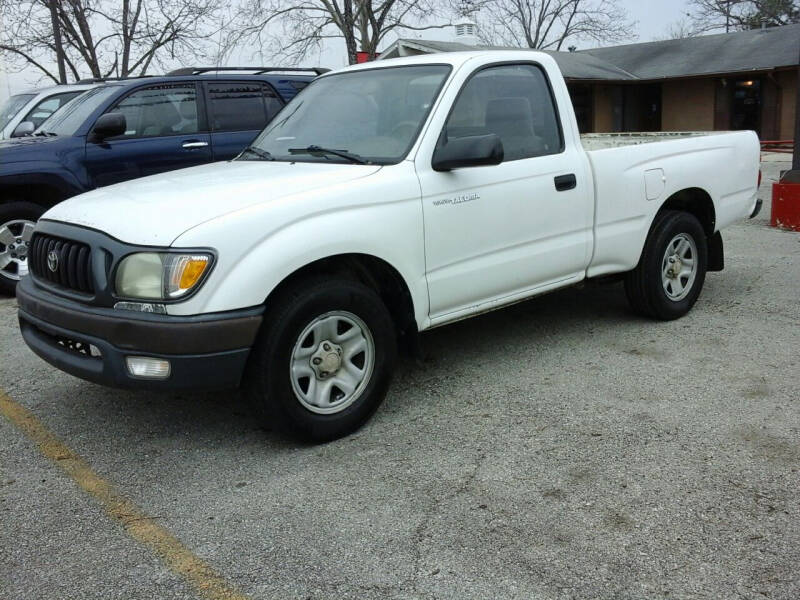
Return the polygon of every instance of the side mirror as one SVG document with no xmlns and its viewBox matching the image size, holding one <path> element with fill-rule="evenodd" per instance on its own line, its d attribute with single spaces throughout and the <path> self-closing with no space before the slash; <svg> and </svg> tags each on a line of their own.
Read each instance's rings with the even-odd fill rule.
<svg viewBox="0 0 800 600">
<path fill-rule="evenodd" d="M 11 135 L 12 138 L 25 137 L 33 134 L 35 127 L 34 123 L 30 121 L 23 121 L 16 127 Z"/>
<path fill-rule="evenodd" d="M 126 119 L 122 113 L 116 113 L 112 112 L 101 115 L 97 120 L 91 132 L 91 139 L 100 141 L 106 138 L 113 137 L 124 134 L 127 128 Z"/>
<path fill-rule="evenodd" d="M 505 156 L 501 140 L 495 133 L 486 135 L 470 136 L 451 139 L 444 145 L 435 150 L 432 162 L 432 168 L 436 171 L 448 171 L 456 168 L 495 165 L 500 164 Z"/>
</svg>

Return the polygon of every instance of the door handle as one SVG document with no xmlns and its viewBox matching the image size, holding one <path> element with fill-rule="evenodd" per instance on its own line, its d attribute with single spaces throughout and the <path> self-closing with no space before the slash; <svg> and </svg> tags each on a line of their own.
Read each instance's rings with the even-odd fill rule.
<svg viewBox="0 0 800 600">
<path fill-rule="evenodd" d="M 565 191 L 573 189 L 577 186 L 577 182 L 575 174 L 568 174 L 566 175 L 556 176 L 554 179 L 555 187 L 557 191 Z"/>
<path fill-rule="evenodd" d="M 187 149 L 207 147 L 209 145 L 208 142 L 202 141 L 187 141 L 182 143 L 182 148 Z"/>
</svg>

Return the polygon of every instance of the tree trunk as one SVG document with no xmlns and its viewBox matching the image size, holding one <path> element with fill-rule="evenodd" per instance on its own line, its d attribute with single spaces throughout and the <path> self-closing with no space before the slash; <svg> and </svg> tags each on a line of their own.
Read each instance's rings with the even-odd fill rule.
<svg viewBox="0 0 800 600">
<path fill-rule="evenodd" d="M 344 0 L 344 29 L 343 33 L 345 38 L 348 61 L 350 65 L 357 63 L 357 55 L 356 42 L 354 32 L 354 22 L 352 0 Z"/>
<path fill-rule="evenodd" d="M 58 16 L 57 5 L 60 0 L 50 0 L 48 2 L 52 24 L 55 49 L 59 75 L 59 83 L 66 84 L 67 82 L 65 59 Z"/>
</svg>

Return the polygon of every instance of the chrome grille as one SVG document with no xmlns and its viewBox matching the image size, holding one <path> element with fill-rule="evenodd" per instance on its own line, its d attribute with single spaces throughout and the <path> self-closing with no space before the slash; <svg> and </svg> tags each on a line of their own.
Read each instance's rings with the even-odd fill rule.
<svg viewBox="0 0 800 600">
<path fill-rule="evenodd" d="M 53 236 L 36 233 L 33 238 L 29 255 L 29 267 L 35 276 L 48 282 L 53 283 L 65 288 L 85 293 L 94 293 L 94 287 L 91 274 L 91 254 L 89 246 L 82 243 Z"/>
</svg>

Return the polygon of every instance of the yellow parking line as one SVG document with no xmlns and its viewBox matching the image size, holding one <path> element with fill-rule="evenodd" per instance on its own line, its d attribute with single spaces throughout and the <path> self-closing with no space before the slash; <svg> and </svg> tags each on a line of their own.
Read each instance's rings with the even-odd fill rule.
<svg viewBox="0 0 800 600">
<path fill-rule="evenodd" d="M 211 600 L 249 600 L 245 596 L 232 589 L 219 574 L 182 544 L 176 537 L 163 527 L 157 524 L 137 506 L 114 489 L 113 485 L 93 471 L 88 463 L 63 443 L 29 411 L 9 397 L 4 391 L 0 390 L 0 412 L 29 438 L 37 444 L 42 454 L 55 463 L 86 492 L 93 496 L 102 506 L 110 517 L 120 522 L 129 536 L 153 550 L 170 570 L 180 575 L 204 598 Z"/>
</svg>

